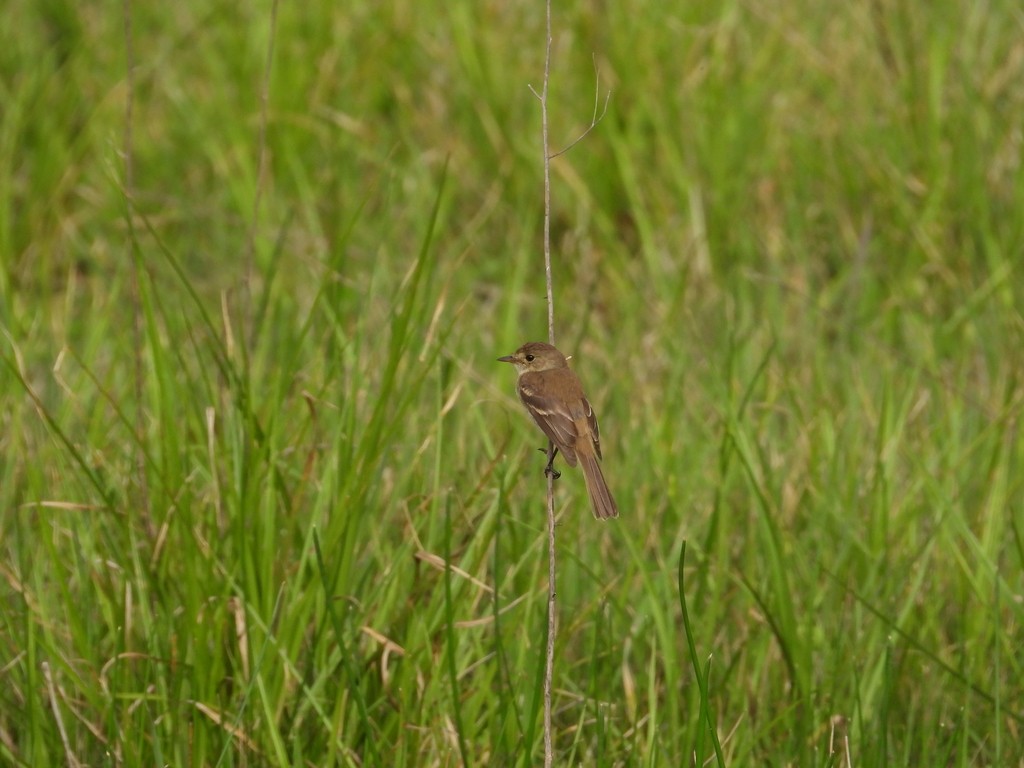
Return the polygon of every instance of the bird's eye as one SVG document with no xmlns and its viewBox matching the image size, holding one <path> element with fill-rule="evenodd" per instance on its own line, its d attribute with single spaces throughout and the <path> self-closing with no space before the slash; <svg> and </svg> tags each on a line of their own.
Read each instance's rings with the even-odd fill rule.
<svg viewBox="0 0 1024 768">
<path fill-rule="evenodd" d="M 526 354 L 525 358 L 527 362 L 532 362 L 535 358 L 535 356 L 531 354 Z"/>
</svg>

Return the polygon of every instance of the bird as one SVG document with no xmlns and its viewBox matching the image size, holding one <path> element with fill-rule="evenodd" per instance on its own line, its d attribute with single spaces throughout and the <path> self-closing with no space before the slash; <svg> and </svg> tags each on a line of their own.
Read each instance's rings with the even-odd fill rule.
<svg viewBox="0 0 1024 768">
<path fill-rule="evenodd" d="M 559 476 L 552 466 L 556 453 L 561 452 L 570 467 L 581 466 L 595 518 L 603 520 L 619 517 L 618 508 L 605 480 L 601 467 L 602 456 L 597 418 L 577 375 L 569 368 L 567 358 L 554 345 L 535 341 L 523 344 L 514 354 L 500 357 L 498 361 L 512 364 L 518 372 L 517 391 L 520 400 L 537 425 L 555 446 L 544 473 Z"/>
</svg>

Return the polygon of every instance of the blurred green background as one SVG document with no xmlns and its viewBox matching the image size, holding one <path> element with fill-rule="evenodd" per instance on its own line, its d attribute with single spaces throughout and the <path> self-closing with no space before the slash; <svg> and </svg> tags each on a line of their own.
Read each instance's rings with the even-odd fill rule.
<svg viewBox="0 0 1024 768">
<path fill-rule="evenodd" d="M 0 763 L 12 765 L 532 765 L 540 760 L 547 572 L 542 440 L 514 402 L 512 372 L 494 359 L 546 334 L 539 89 L 543 72 L 544 8 L 540 3 L 85 3 L 8 0 L 0 43 Z M 554 736 L 558 765 L 715 765 L 714 737 L 730 766 L 1024 765 L 1024 449 L 1021 445 L 1024 217 L 1024 17 L 1017 2 L 593 2 L 555 4 L 550 101 L 552 150 L 568 147 L 609 103 L 596 129 L 552 163 L 555 328 L 601 417 L 606 473 L 623 515 L 607 525 L 592 520 L 578 471 L 557 484 L 559 564 Z"/>
</svg>

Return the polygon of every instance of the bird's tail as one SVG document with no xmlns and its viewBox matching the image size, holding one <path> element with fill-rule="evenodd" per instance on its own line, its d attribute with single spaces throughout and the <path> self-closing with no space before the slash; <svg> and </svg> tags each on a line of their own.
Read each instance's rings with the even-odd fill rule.
<svg viewBox="0 0 1024 768">
<path fill-rule="evenodd" d="M 580 465 L 583 472 L 595 517 L 602 520 L 618 517 L 618 509 L 605 480 L 597 456 L 591 451 L 578 451 L 577 453 Z"/>
</svg>

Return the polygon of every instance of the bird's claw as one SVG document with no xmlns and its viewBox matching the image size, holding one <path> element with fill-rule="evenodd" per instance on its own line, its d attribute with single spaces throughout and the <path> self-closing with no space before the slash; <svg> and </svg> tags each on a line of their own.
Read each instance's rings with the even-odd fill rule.
<svg viewBox="0 0 1024 768">
<path fill-rule="evenodd" d="M 557 446 L 550 456 L 544 471 L 546 477 L 552 477 L 555 481 L 561 477 L 561 473 L 553 468 L 553 463 L 558 453 Z M 539 448 L 538 450 L 548 455 L 548 448 Z"/>
</svg>

